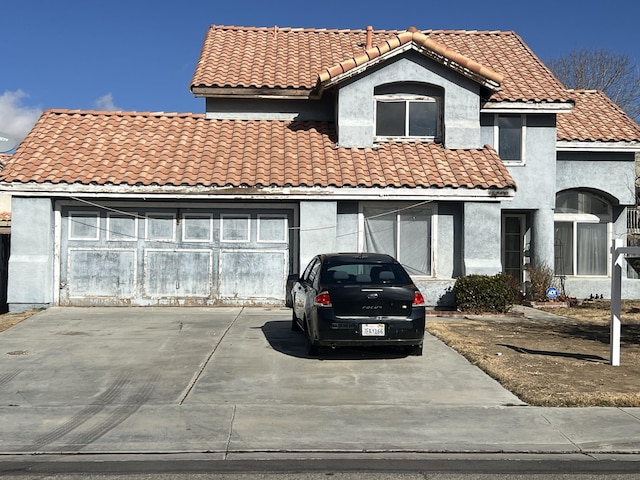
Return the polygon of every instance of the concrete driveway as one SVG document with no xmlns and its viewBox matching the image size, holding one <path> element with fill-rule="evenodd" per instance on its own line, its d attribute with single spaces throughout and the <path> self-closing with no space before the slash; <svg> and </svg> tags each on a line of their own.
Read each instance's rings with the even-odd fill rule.
<svg viewBox="0 0 640 480">
<path fill-rule="evenodd" d="M 385 451 L 525 451 L 545 445 L 547 451 L 575 451 L 576 443 L 555 424 L 553 408 L 544 411 L 522 406 L 520 400 L 432 336 L 426 335 L 423 357 L 405 356 L 392 350 L 329 350 L 320 358 L 306 357 L 303 335 L 290 330 L 290 309 L 242 308 L 193 308 L 51 308 L 0 334 L 0 454 L 56 453 L 156 452 L 209 452 L 222 458 L 246 452 Z M 629 419 L 621 412 L 612 425 L 628 425 Z M 581 440 L 597 444 L 587 435 Z M 492 435 L 499 428 L 499 438 Z"/>
</svg>

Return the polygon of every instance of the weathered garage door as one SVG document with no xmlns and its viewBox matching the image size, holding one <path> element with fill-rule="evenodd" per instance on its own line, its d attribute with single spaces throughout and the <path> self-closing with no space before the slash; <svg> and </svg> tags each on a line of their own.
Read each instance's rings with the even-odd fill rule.
<svg viewBox="0 0 640 480">
<path fill-rule="evenodd" d="M 283 303 L 286 278 L 289 271 L 289 246 L 292 238 L 289 227 L 293 210 L 283 209 L 241 210 L 233 209 L 167 209 L 143 209 L 64 207 L 61 211 L 60 305 L 193 305 L 238 304 L 274 305 Z"/>
</svg>

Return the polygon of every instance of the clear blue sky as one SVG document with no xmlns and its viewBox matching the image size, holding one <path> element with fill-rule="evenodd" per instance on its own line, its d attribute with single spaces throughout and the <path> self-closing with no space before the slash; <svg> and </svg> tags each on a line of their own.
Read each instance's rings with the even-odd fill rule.
<svg viewBox="0 0 640 480">
<path fill-rule="evenodd" d="M 193 98 L 188 88 L 206 30 L 211 25 L 347 28 L 404 29 L 411 25 L 424 29 L 515 30 L 542 60 L 565 54 L 575 49 L 601 49 L 627 55 L 640 67 L 640 3 L 632 0 L 610 0 L 604 3 L 591 0 L 574 1 L 460 0 L 417 2 L 326 0 L 320 2 L 184 0 L 8 0 L 0 2 L 0 131 L 16 135 L 15 131 L 27 131 L 42 110 L 52 108 L 87 109 L 111 109 L 202 113 L 205 100 Z"/>
</svg>

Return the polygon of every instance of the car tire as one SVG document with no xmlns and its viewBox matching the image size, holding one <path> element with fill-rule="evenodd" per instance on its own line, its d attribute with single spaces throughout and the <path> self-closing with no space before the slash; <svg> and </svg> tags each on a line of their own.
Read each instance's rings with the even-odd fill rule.
<svg viewBox="0 0 640 480">
<path fill-rule="evenodd" d="M 311 336 L 309 325 L 307 320 L 305 323 L 305 330 L 306 346 L 307 354 L 310 356 L 317 356 L 319 352 L 319 346 L 312 341 Z"/>
<path fill-rule="evenodd" d="M 298 320 L 295 313 L 295 310 L 292 309 L 291 329 L 293 331 L 300 331 L 302 330 L 299 324 L 298 325 Z"/>
</svg>

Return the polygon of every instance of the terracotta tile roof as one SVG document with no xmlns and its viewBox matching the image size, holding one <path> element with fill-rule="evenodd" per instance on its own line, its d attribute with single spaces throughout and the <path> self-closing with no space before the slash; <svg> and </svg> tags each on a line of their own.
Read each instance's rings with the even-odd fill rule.
<svg viewBox="0 0 640 480">
<path fill-rule="evenodd" d="M 490 88 L 495 89 L 502 82 L 504 77 L 488 67 L 483 66 L 419 32 L 413 31 L 403 32 L 394 37 L 379 44 L 365 49 L 363 53 L 324 70 L 320 73 L 318 81 L 322 83 L 348 72 L 407 44 L 413 43 L 424 51 L 432 58 L 449 65 L 456 64 L 463 74 L 474 74 L 493 83 Z"/>
<path fill-rule="evenodd" d="M 9 154 L 0 154 L 0 170 L 2 169 L 9 160 L 11 157 L 11 155 Z"/>
<path fill-rule="evenodd" d="M 568 90 L 575 103 L 575 107 L 571 113 L 557 115 L 557 137 L 558 141 L 605 142 L 640 142 L 640 126 L 627 115 L 601 91 L 593 90 Z"/>
<path fill-rule="evenodd" d="M 336 148 L 334 126 L 326 122 L 300 122 L 265 120 L 209 120 L 200 115 L 49 110 L 45 112 L 0 174 L 0 180 L 7 182 L 100 185 L 151 185 L 239 187 L 243 186 L 344 187 L 379 187 L 497 189 L 513 189 L 516 185 L 492 147 L 470 150 L 448 150 L 434 143 L 391 143 L 375 148 L 354 149 Z"/>
<path fill-rule="evenodd" d="M 11 212 L 0 212 L 0 222 L 10 222 L 11 220 Z"/>
<path fill-rule="evenodd" d="M 326 78 L 326 72 L 338 73 L 336 67 L 357 64 L 365 53 L 367 34 L 365 30 L 339 30 L 214 26 L 208 30 L 191 84 L 192 89 L 200 87 L 261 88 L 311 91 L 316 88 L 319 77 Z M 435 51 L 442 45 L 447 58 L 456 58 L 479 73 L 495 79 L 501 77 L 500 90 L 491 94 L 490 101 L 543 102 L 564 102 L 569 100 L 566 90 L 515 32 L 481 31 L 426 30 L 420 32 L 388 30 L 372 30 L 372 52 L 377 48 L 387 50 L 409 40 L 408 36 Z"/>
</svg>

